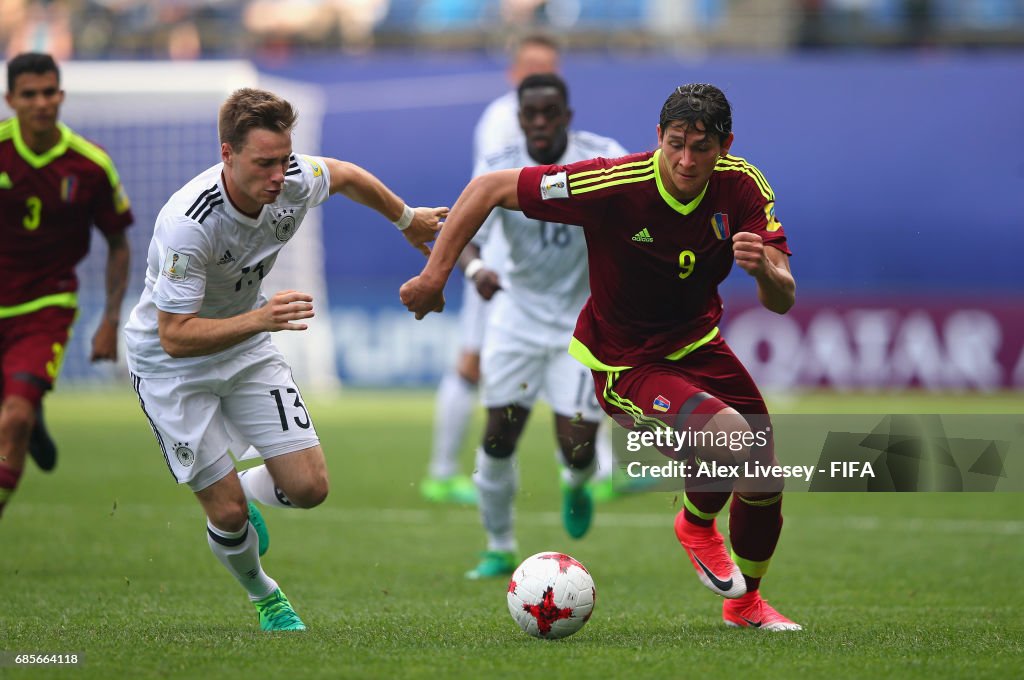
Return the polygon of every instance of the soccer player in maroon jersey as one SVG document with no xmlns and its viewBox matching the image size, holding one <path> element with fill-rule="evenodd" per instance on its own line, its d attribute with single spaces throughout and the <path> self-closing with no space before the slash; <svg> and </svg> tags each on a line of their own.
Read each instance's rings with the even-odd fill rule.
<svg viewBox="0 0 1024 680">
<path fill-rule="evenodd" d="M 763 429 L 768 411 L 754 382 L 717 331 L 723 308 L 717 288 L 735 263 L 755 279 L 760 303 L 769 310 L 784 314 L 795 302 L 795 281 L 790 271 L 785 233 L 775 215 L 775 194 L 761 173 L 744 159 L 728 154 L 733 142 L 731 106 L 721 90 L 706 83 L 679 86 L 665 101 L 657 130 L 659 149 L 616 159 L 598 158 L 577 163 L 498 171 L 475 178 L 461 194 L 423 272 L 401 287 L 401 300 L 418 318 L 443 308 L 442 290 L 462 250 L 494 206 L 523 211 L 529 218 L 583 226 L 588 246 L 591 296 L 579 316 L 569 352 L 593 371 L 597 396 L 606 412 L 633 428 L 722 433 L 731 441 Z M 781 533 L 782 479 L 753 480 L 740 476 L 726 485 L 688 483 L 683 506 L 675 521 L 676 533 L 703 584 L 725 598 L 722 617 L 727 625 L 772 630 L 797 630 L 801 627 L 763 601 L 758 590 Z M 713 445 L 690 447 L 687 460 L 733 465 L 776 462 L 770 436 L 764 444 L 731 449 Z M 730 498 L 731 557 L 714 521 Z"/>
<path fill-rule="evenodd" d="M 56 463 L 56 449 L 41 420 L 42 396 L 54 386 L 77 310 L 78 282 L 74 267 L 88 253 L 92 223 L 100 229 L 108 243 L 105 314 L 92 340 L 92 361 L 116 360 L 119 313 L 128 278 L 129 248 L 124 230 L 134 221 L 129 203 L 110 156 L 57 120 L 64 97 L 57 65 L 49 54 L 23 53 L 8 61 L 6 101 L 16 115 L 0 123 L 0 241 L 0 349 L 2 400 L 0 411 L 0 514 L 17 485 L 23 470 L 27 450 L 43 470 L 51 470 Z"/>
</svg>

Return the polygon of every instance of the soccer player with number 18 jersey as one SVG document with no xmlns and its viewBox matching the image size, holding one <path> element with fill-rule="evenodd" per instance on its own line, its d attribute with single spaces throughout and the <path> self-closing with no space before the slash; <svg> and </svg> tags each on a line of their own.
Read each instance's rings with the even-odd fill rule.
<svg viewBox="0 0 1024 680">
<path fill-rule="evenodd" d="M 658 150 L 616 159 L 597 158 L 576 163 L 500 171 L 475 178 L 459 197 L 424 271 L 401 288 L 402 302 L 420 318 L 443 307 L 441 292 L 460 252 L 493 207 L 520 210 L 533 219 L 582 225 L 587 240 L 591 295 L 578 320 L 568 352 L 592 370 L 599 403 L 619 422 L 635 429 L 666 428 L 724 433 L 730 442 L 763 421 L 768 412 L 756 385 L 717 331 L 723 305 L 716 289 L 735 263 L 755 279 L 760 303 L 772 312 L 785 313 L 795 302 L 795 282 L 789 267 L 786 235 L 775 215 L 775 193 L 757 168 L 729 152 L 733 142 L 731 108 L 722 90 L 704 83 L 679 86 L 663 104 L 658 128 Z M 703 584 L 725 599 L 722 615 L 726 625 L 770 630 L 800 630 L 799 626 L 762 600 L 759 589 L 781 533 L 782 482 L 738 478 L 726 489 L 687 484 L 683 507 L 675 521 L 676 534 Z M 770 437 L 767 444 L 734 451 L 713 445 L 692 447 L 688 457 L 723 464 L 776 463 Z M 731 555 L 714 522 L 730 498 Z"/>
<path fill-rule="evenodd" d="M 0 381 L 3 403 L 0 413 L 0 514 L 21 478 L 27 451 L 43 471 L 54 469 L 57 451 L 42 422 L 42 396 L 54 386 L 78 308 L 76 266 L 89 252 L 92 224 L 96 225 L 108 243 L 105 313 L 93 338 L 91 360 L 116 360 L 119 315 L 128 276 L 129 249 L 125 231 L 134 220 L 114 164 L 106 152 L 59 122 L 59 110 L 64 98 L 55 61 L 48 54 L 24 53 L 8 61 L 6 101 L 16 115 L 0 123 L 0 295 Z"/>
</svg>

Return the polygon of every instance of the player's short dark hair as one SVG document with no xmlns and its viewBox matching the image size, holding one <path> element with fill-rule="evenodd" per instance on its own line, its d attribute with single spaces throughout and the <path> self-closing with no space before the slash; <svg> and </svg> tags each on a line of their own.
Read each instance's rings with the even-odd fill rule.
<svg viewBox="0 0 1024 680">
<path fill-rule="evenodd" d="M 544 32 L 536 31 L 519 36 L 515 41 L 512 50 L 513 54 L 516 54 L 525 47 L 533 45 L 547 48 L 557 53 L 561 53 L 562 49 L 561 43 L 553 35 Z"/>
<path fill-rule="evenodd" d="M 692 83 L 677 87 L 669 96 L 662 107 L 659 123 L 663 134 L 671 122 L 684 121 L 688 126 L 695 127 L 698 122 L 703 124 L 705 130 L 718 136 L 720 142 L 724 143 L 732 130 L 732 121 L 731 106 L 724 93 L 713 85 L 702 83 Z"/>
<path fill-rule="evenodd" d="M 566 104 L 568 104 L 568 90 L 565 82 L 558 74 L 534 74 L 524 78 L 519 85 L 517 89 L 518 99 L 521 102 L 525 91 L 529 89 L 542 88 L 552 88 L 556 89 Z"/>
<path fill-rule="evenodd" d="M 52 72 L 56 74 L 59 85 L 60 79 L 60 71 L 55 61 L 50 54 L 30 52 L 20 54 L 12 58 L 7 64 L 7 91 L 13 93 L 17 77 L 26 73 L 41 75 Z"/>
<path fill-rule="evenodd" d="M 264 129 L 276 132 L 290 132 L 296 123 L 297 113 L 290 103 L 269 91 L 252 88 L 242 88 L 231 94 L 221 107 L 219 115 L 219 135 L 221 143 L 229 143 L 234 150 L 240 149 L 251 129 Z"/>
</svg>

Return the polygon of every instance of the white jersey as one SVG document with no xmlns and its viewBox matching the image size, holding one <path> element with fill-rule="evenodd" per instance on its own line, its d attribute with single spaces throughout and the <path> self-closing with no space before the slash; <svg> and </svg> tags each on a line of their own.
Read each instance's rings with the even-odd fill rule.
<svg viewBox="0 0 1024 680">
<path fill-rule="evenodd" d="M 507 147 L 525 139 L 518 119 L 519 104 L 517 91 L 512 90 L 492 101 L 485 109 L 475 127 L 473 141 L 473 163 L 476 168 L 484 159 L 502 151 Z"/>
<path fill-rule="evenodd" d="M 178 314 L 198 314 L 201 318 L 227 319 L 261 307 L 268 301 L 261 291 L 261 281 L 272 268 L 281 248 L 296 233 L 308 211 L 329 198 L 330 173 L 322 159 L 292 154 L 281 193 L 275 203 L 264 206 L 256 219 L 240 213 L 228 200 L 221 176 L 223 163 L 202 172 L 171 197 L 158 214 L 147 257 L 145 288 L 125 327 L 126 353 L 130 371 L 142 377 L 202 375 L 206 366 L 224 361 L 271 341 L 269 332 L 263 332 L 218 353 L 196 357 L 172 358 L 161 347 L 157 329 L 158 310 Z"/>
<path fill-rule="evenodd" d="M 473 166 L 475 170 L 482 167 L 485 159 L 499 153 L 508 147 L 525 142 L 525 136 L 521 128 L 518 117 L 519 104 L 517 91 L 512 90 L 492 101 L 484 110 L 474 129 L 473 146 Z M 493 230 L 486 241 L 477 239 L 477 243 L 481 250 L 481 259 L 503 279 L 507 267 L 508 253 L 508 246 L 499 230 Z M 467 282 L 466 286 L 473 286 Z"/>
<path fill-rule="evenodd" d="M 521 212 L 495 208 L 474 239 L 482 244 L 491 240 L 491 231 L 499 227 L 509 245 L 509 255 L 502 282 L 503 294 L 509 296 L 528 316 L 549 327 L 571 331 L 579 313 L 590 293 L 586 245 L 583 229 L 577 226 L 544 222 L 528 218 Z M 627 151 L 615 140 L 586 132 L 570 131 L 566 150 L 556 163 L 560 165 L 597 157 L 616 158 L 627 155 Z M 474 174 L 534 165 L 536 161 L 530 157 L 524 140 L 484 160 Z"/>
</svg>

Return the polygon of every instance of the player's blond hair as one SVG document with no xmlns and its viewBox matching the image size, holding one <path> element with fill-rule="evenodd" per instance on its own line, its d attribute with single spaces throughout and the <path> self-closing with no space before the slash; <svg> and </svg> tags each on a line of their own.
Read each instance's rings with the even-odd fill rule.
<svg viewBox="0 0 1024 680">
<path fill-rule="evenodd" d="M 264 129 L 277 132 L 290 132 L 296 123 L 297 113 L 290 103 L 269 91 L 252 88 L 242 88 L 232 93 L 220 108 L 219 117 L 219 135 L 221 143 L 228 143 L 235 151 L 239 150 L 244 143 L 250 130 L 255 129 Z"/>
</svg>

